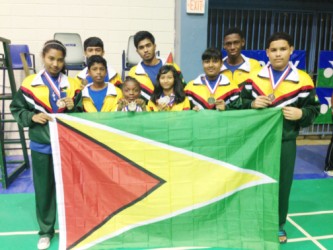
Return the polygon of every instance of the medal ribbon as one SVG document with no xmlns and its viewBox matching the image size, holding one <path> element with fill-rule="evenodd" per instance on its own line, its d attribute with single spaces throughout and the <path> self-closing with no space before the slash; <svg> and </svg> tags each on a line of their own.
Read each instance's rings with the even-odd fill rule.
<svg viewBox="0 0 333 250">
<path fill-rule="evenodd" d="M 271 65 L 268 66 L 269 76 L 270 80 L 273 90 L 283 81 L 285 80 L 285 79 L 288 75 L 291 69 L 290 65 L 288 63 L 288 66 L 284 71 L 282 75 L 280 77 L 276 83 L 274 80 L 274 78 Z"/>
<path fill-rule="evenodd" d="M 128 105 L 124 107 L 122 111 L 127 111 L 127 112 L 132 110 L 129 110 Z M 138 106 L 137 104 L 135 110 L 132 111 L 138 111 Z"/>
<path fill-rule="evenodd" d="M 175 95 L 174 94 L 170 94 L 169 99 L 170 97 L 170 100 L 168 104 L 169 107 L 170 105 L 170 108 L 173 104 L 175 100 Z M 163 92 L 161 95 L 161 98 L 164 98 L 165 96 Z"/>
<path fill-rule="evenodd" d="M 206 76 L 202 77 L 202 79 L 207 87 L 211 94 L 211 96 L 213 96 L 217 89 L 222 78 L 222 74 L 221 76 L 220 74 L 215 84 L 214 88 L 211 88 L 211 87 L 207 79 L 206 80 Z"/>
<path fill-rule="evenodd" d="M 56 97 L 57 95 L 59 100 L 61 98 L 60 91 L 61 74 L 59 74 L 59 76 L 57 80 L 58 84 L 55 83 L 46 71 L 45 70 L 43 74 L 50 85 L 53 91 L 56 95 Z"/>
</svg>

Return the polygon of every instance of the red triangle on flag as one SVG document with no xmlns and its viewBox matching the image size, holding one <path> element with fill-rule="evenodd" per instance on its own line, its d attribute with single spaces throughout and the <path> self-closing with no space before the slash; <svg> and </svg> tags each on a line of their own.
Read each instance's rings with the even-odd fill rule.
<svg viewBox="0 0 333 250">
<path fill-rule="evenodd" d="M 67 248 L 75 246 L 82 240 L 99 228 L 108 220 L 116 214 L 139 201 L 163 184 L 165 181 L 151 173 L 145 171 L 135 163 L 104 145 L 101 145 L 89 136 L 80 132 L 73 128 L 58 121 L 59 144 L 61 157 L 64 197 L 66 220 L 66 228 Z M 75 161 L 75 165 L 69 164 Z"/>
<path fill-rule="evenodd" d="M 166 62 L 168 64 L 173 64 L 173 56 L 171 51 L 170 54 L 169 54 L 167 59 Z"/>
</svg>

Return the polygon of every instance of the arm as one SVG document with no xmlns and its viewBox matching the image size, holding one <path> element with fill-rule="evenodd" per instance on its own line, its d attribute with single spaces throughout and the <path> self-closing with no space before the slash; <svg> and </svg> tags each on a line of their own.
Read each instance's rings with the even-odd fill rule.
<svg viewBox="0 0 333 250">
<path fill-rule="evenodd" d="M 32 107 L 34 106 L 30 106 L 26 101 L 21 90 L 21 88 L 15 95 L 13 100 L 10 105 L 10 109 L 12 114 L 19 125 L 23 127 L 32 127 L 35 123 L 44 124 L 52 120 L 52 118 L 46 114 L 41 112 L 39 112 Z"/>
<path fill-rule="evenodd" d="M 238 98 L 232 101 L 228 104 L 226 106 L 226 110 L 230 110 L 241 109 L 242 107 L 242 101 L 240 97 L 238 95 Z"/>
<path fill-rule="evenodd" d="M 66 96 L 67 96 L 64 100 L 66 104 L 66 108 L 64 112 L 67 113 L 79 112 L 83 112 L 84 111 L 83 107 L 82 98 L 82 93 L 80 83 L 80 81 L 76 79 L 78 78 L 69 78 L 70 82 L 70 88 Z"/>
<path fill-rule="evenodd" d="M 252 82 L 249 80 L 248 80 L 243 83 L 242 83 L 240 88 L 241 90 L 240 96 L 242 104 L 242 108 L 245 109 L 250 109 L 252 108 L 251 105 L 255 98 L 252 95 Z"/>
<path fill-rule="evenodd" d="M 297 102 L 295 104 L 297 105 L 289 106 L 285 107 L 282 109 L 284 117 L 287 120 L 297 121 L 300 127 L 306 127 L 312 124 L 319 113 L 320 107 L 320 103 L 315 99 L 316 94 L 313 82 L 310 76 L 304 72 L 300 71 L 300 80 L 299 84 L 302 84 L 301 88 L 299 89 Z"/>
<path fill-rule="evenodd" d="M 139 98 L 134 101 L 138 104 L 137 105 L 141 107 L 142 111 L 146 111 L 146 104 L 144 100 L 140 98 Z"/>
<path fill-rule="evenodd" d="M 241 96 L 242 105 L 241 105 L 243 109 L 256 109 L 265 108 L 272 104 L 272 102 L 269 97 L 263 95 L 259 95 L 256 97 L 255 98 L 252 94 L 252 80 L 248 79 L 248 80 L 241 84 L 241 92 L 240 96 Z"/>
<path fill-rule="evenodd" d="M 78 92 L 80 93 L 78 94 L 74 97 L 74 108 L 70 111 L 75 112 L 84 112 L 82 98 L 83 100 L 82 96 L 82 92 Z"/>
<path fill-rule="evenodd" d="M 300 108 L 302 112 L 301 119 L 300 117 L 299 123 L 301 127 L 305 127 L 309 126 L 313 123 L 315 119 L 319 114 L 320 109 L 320 105 L 318 101 L 315 98 L 315 89 L 312 89 L 309 94 L 306 98 L 300 98 L 299 105 Z"/>
</svg>

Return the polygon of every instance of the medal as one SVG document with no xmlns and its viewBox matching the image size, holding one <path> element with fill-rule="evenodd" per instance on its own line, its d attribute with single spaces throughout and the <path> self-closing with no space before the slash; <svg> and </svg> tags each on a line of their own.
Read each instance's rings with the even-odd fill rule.
<svg viewBox="0 0 333 250">
<path fill-rule="evenodd" d="M 211 96 L 209 97 L 208 97 L 207 101 L 209 105 L 215 105 L 216 101 L 216 98 L 215 100 L 214 95 L 222 79 L 222 75 L 219 75 L 219 76 L 216 80 L 214 87 L 212 88 L 209 83 L 205 76 L 202 77 L 202 80 L 205 84 L 209 91 Z"/>
<path fill-rule="evenodd" d="M 61 75 L 60 73 L 58 79 L 54 82 L 47 72 L 45 71 L 44 70 L 43 74 L 45 77 L 50 86 L 53 91 L 51 95 L 52 97 L 53 102 L 56 102 L 56 106 L 61 109 L 66 107 L 66 103 L 65 102 L 61 97 L 65 97 L 61 95 L 63 94 L 61 93 L 65 93 L 60 91 Z"/>
<path fill-rule="evenodd" d="M 61 108 L 65 108 L 66 106 L 66 104 L 64 100 L 60 99 L 58 99 L 56 103 L 57 107 L 61 109 Z"/>
<path fill-rule="evenodd" d="M 210 105 L 216 104 L 215 103 L 216 101 L 214 97 L 209 97 L 207 100 Z"/>
<path fill-rule="evenodd" d="M 271 101 L 273 102 L 275 99 L 275 98 L 274 94 L 269 94 L 268 97 L 270 100 Z"/>
<path fill-rule="evenodd" d="M 168 105 L 170 101 L 170 97 L 168 96 L 163 96 L 165 97 L 161 97 L 158 101 L 159 104 L 162 105 Z"/>
<path fill-rule="evenodd" d="M 136 102 L 133 101 L 129 103 L 127 107 L 128 107 L 128 111 L 136 111 L 137 107 L 137 106 Z"/>
</svg>

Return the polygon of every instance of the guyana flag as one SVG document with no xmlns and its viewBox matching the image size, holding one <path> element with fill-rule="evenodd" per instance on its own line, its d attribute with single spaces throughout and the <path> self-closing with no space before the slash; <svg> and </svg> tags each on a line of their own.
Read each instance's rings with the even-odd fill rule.
<svg viewBox="0 0 333 250">
<path fill-rule="evenodd" d="M 282 113 L 280 109 L 269 109 L 265 110 L 246 110 L 222 112 L 213 111 L 153 112 L 80 113 L 68 115 L 56 115 L 54 121 L 50 123 L 51 139 L 56 180 L 59 228 L 60 233 L 59 249 L 198 249 L 204 248 L 227 249 L 279 249 L 278 236 L 278 183 L 282 125 Z"/>
</svg>

